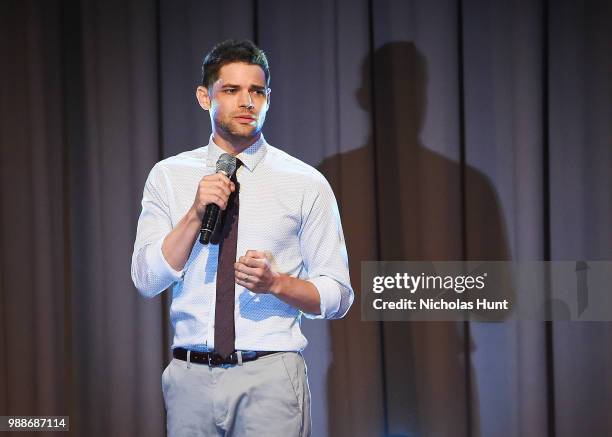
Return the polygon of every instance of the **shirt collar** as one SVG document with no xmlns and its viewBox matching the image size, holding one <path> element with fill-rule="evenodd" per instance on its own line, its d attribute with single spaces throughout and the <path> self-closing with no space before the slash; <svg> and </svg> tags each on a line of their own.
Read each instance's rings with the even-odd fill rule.
<svg viewBox="0 0 612 437">
<path fill-rule="evenodd" d="M 255 168 L 261 161 L 265 155 L 267 150 L 267 143 L 262 133 L 259 139 L 254 143 L 236 156 L 249 171 L 253 172 Z M 213 140 L 213 134 L 211 134 L 208 145 L 208 153 L 206 162 L 208 167 L 215 167 L 218 160 L 222 153 L 227 153 L 216 144 Z"/>
</svg>

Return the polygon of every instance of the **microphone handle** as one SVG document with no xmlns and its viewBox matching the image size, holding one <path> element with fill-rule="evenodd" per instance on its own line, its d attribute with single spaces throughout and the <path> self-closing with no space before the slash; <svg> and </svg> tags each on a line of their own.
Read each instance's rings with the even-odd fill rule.
<svg viewBox="0 0 612 437">
<path fill-rule="evenodd" d="M 212 203 L 206 206 L 205 212 L 202 223 L 199 240 L 203 244 L 208 244 L 212 235 L 218 219 L 220 209 L 218 205 Z M 226 171 L 218 169 L 216 173 L 221 173 L 228 177 L 231 177 Z"/>
<path fill-rule="evenodd" d="M 212 203 L 206 206 L 204 217 L 203 217 L 199 240 L 203 244 L 208 244 L 214 230 L 219 214 L 220 209 L 218 205 Z"/>
</svg>

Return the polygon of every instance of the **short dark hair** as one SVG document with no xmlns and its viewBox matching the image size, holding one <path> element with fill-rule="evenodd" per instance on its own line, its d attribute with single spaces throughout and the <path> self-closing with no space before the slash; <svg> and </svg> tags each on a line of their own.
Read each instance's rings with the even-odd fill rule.
<svg viewBox="0 0 612 437">
<path fill-rule="evenodd" d="M 241 62 L 260 66 L 264 71 L 266 82 L 266 86 L 269 86 L 270 80 L 270 71 L 267 58 L 264 52 L 249 40 L 234 40 L 230 39 L 217 44 L 204 58 L 202 66 L 202 86 L 209 87 L 218 79 L 220 68 L 227 64 L 237 62 Z"/>
</svg>

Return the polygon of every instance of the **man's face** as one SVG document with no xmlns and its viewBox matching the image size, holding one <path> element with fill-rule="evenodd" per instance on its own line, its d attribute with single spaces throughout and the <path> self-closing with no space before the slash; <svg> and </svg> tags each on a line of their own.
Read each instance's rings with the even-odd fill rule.
<svg viewBox="0 0 612 437">
<path fill-rule="evenodd" d="M 264 70 L 259 66 L 240 62 L 227 64 L 221 67 L 217 81 L 209 89 L 198 87 L 198 97 L 201 105 L 210 111 L 213 130 L 225 136 L 239 140 L 245 140 L 255 139 L 261 131 L 269 105 L 269 90 L 266 86 Z"/>
</svg>

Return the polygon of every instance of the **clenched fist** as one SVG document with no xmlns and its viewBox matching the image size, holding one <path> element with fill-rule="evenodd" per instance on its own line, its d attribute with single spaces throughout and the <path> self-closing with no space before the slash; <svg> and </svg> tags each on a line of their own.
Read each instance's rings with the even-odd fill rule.
<svg viewBox="0 0 612 437">
<path fill-rule="evenodd" d="M 196 213 L 200 220 L 203 219 L 205 211 L 207 205 L 213 203 L 219 206 L 219 208 L 223 210 L 227 207 L 227 203 L 230 195 L 236 189 L 235 185 L 228 177 L 221 173 L 216 173 L 211 175 L 205 176 L 200 180 L 192 208 Z"/>
<path fill-rule="evenodd" d="M 280 274 L 274 270 L 268 257 L 265 252 L 254 250 L 247 250 L 246 254 L 240 257 L 237 263 L 234 264 L 235 272 L 235 279 L 236 283 L 256 293 L 267 293 L 276 291 L 276 287 Z"/>
</svg>

